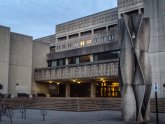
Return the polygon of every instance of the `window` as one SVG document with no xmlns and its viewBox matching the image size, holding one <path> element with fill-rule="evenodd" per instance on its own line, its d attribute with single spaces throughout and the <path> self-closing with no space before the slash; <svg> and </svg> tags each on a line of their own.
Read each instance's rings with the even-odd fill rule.
<svg viewBox="0 0 165 124">
<path fill-rule="evenodd" d="M 51 46 L 50 49 L 50 53 L 54 53 L 55 51 L 55 46 Z"/>
<path fill-rule="evenodd" d="M 68 48 L 72 47 L 72 43 L 69 43 L 68 46 Z"/>
<path fill-rule="evenodd" d="M 65 59 L 60 59 L 56 60 L 57 62 L 57 66 L 60 66 L 65 65 Z"/>
<path fill-rule="evenodd" d="M 101 27 L 103 28 L 94 29 L 94 34 L 103 33 L 106 31 L 106 27 Z"/>
<path fill-rule="evenodd" d="M 86 55 L 84 56 L 80 56 L 79 58 L 79 62 L 82 63 L 86 62 L 90 62 L 90 55 Z"/>
<path fill-rule="evenodd" d="M 109 35 L 108 38 L 109 42 L 111 40 L 114 40 L 115 39 L 114 34 L 113 35 Z"/>
<path fill-rule="evenodd" d="M 107 37 L 105 35 L 103 38 L 104 43 L 107 39 Z"/>
<path fill-rule="evenodd" d="M 57 38 L 57 40 L 58 42 L 66 40 L 68 38 L 65 36 L 63 37 L 61 37 Z"/>
<path fill-rule="evenodd" d="M 78 43 L 77 42 L 73 45 L 76 47 L 78 47 Z"/>
<path fill-rule="evenodd" d="M 68 64 L 76 64 L 76 57 L 71 57 L 69 58 L 68 59 Z"/>
<path fill-rule="evenodd" d="M 57 46 L 57 50 L 61 49 L 60 48 L 60 46 Z"/>
<path fill-rule="evenodd" d="M 81 33 L 81 36 L 87 36 L 92 34 L 92 33 L 91 29 L 90 31 L 86 31 Z"/>
<path fill-rule="evenodd" d="M 91 44 L 91 40 L 87 40 L 87 43 L 88 45 Z"/>
<path fill-rule="evenodd" d="M 80 46 L 84 46 L 85 45 L 85 41 L 81 41 L 80 44 Z"/>
<path fill-rule="evenodd" d="M 94 61 L 98 61 L 105 60 L 115 59 L 119 57 L 118 56 L 119 52 L 117 51 L 113 51 L 115 52 L 106 52 L 102 53 L 94 54 Z"/>
<path fill-rule="evenodd" d="M 62 45 L 63 50 L 65 47 L 65 45 Z"/>
<path fill-rule="evenodd" d="M 71 34 L 73 35 L 69 35 L 69 39 L 77 38 L 79 35 L 80 34 Z"/>
<path fill-rule="evenodd" d="M 98 39 L 99 38 L 94 38 L 94 42 L 97 43 Z"/>
</svg>

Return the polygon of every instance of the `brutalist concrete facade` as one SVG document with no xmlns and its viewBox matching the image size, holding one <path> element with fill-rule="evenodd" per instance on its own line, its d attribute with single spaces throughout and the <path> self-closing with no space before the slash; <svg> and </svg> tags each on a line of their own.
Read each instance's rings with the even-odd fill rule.
<svg viewBox="0 0 165 124">
<path fill-rule="evenodd" d="M 33 94 L 32 93 L 32 87 L 34 87 L 32 81 L 33 83 L 32 76 L 33 78 L 32 72 L 34 67 L 46 67 L 46 54 L 49 53 L 49 45 L 45 43 L 35 42 L 33 42 L 33 40 L 31 36 L 15 33 L 10 31 L 10 28 L 2 26 L 0 26 L 0 86 L 1 84 L 0 93 L 2 95 L 10 96 L 9 95 L 13 97 L 19 95 L 24 95 L 24 96 Z"/>
<path fill-rule="evenodd" d="M 56 28 L 56 34 L 37 39 L 33 41 L 31 37 L 10 32 L 10 28 L 6 27 L 0 26 L 0 82 L 2 89 L 0 89 L 0 93 L 5 94 L 11 94 L 15 96 L 19 93 L 35 94 L 40 93 L 49 94 L 49 86 L 48 82 L 53 81 L 62 81 L 67 82 L 69 79 L 82 78 L 95 78 L 104 76 L 109 78 L 109 79 L 118 77 L 118 63 L 119 59 L 117 58 L 99 62 L 94 60 L 97 58 L 96 54 L 107 52 L 114 52 L 119 55 L 120 51 L 120 46 L 118 43 L 118 19 L 122 18 L 122 14 L 143 14 L 144 17 L 150 17 L 150 27 L 151 31 L 150 40 L 150 46 L 149 50 L 152 70 L 152 83 L 158 83 L 160 90 L 158 93 L 160 97 L 165 97 L 165 80 L 164 76 L 165 72 L 165 42 L 164 44 L 165 36 L 165 20 L 164 16 L 165 6 L 165 0 L 118 0 L 118 7 L 88 16 L 57 25 Z M 79 57 L 88 55 L 89 59 L 88 63 L 79 63 Z M 69 64 L 69 58 L 73 58 L 71 57 L 75 57 L 75 64 Z M 70 92 L 69 85 L 66 83 L 66 92 Z M 96 91 L 96 90 L 91 82 L 91 91 Z M 61 66 L 57 66 L 59 62 L 66 63 Z M 151 97 L 154 97 L 154 93 L 152 89 Z M 64 95 L 68 97 L 70 93 Z M 28 46 L 28 49 L 24 47 L 24 46 Z M 91 96 L 94 97 L 93 92 Z M 22 53 L 18 52 L 21 51 Z"/>
</svg>

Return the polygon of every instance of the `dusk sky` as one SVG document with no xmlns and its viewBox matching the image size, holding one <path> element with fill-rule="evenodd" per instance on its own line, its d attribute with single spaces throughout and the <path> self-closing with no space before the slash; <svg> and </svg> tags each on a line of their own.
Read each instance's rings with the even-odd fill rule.
<svg viewBox="0 0 165 124">
<path fill-rule="evenodd" d="M 113 8 L 117 6 L 117 0 L 0 0 L 0 25 L 10 27 L 12 32 L 15 32 L 27 35 L 33 36 L 34 39 L 53 34 L 55 33 L 55 25 L 85 16 L 93 14 L 102 11 Z"/>
</svg>

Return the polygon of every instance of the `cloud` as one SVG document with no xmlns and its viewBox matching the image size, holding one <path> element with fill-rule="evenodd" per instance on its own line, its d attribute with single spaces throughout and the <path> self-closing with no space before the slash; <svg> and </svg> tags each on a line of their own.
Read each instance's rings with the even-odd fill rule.
<svg viewBox="0 0 165 124">
<path fill-rule="evenodd" d="M 11 27 L 11 30 L 16 32 L 28 34 L 34 36 L 34 38 L 40 37 L 46 35 L 53 34 L 55 30 L 55 25 L 68 21 L 75 19 L 102 11 L 112 8 L 117 6 L 117 0 L 1 0 L 0 5 L 0 9 L 1 13 L 0 14 L 0 25 L 9 26 Z"/>
</svg>

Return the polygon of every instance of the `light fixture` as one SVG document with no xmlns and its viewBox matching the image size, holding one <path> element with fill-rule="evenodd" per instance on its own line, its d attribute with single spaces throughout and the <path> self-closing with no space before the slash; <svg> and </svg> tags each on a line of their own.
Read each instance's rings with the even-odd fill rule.
<svg viewBox="0 0 165 124">
<path fill-rule="evenodd" d="M 103 80 L 104 83 L 107 81 Z"/>
<path fill-rule="evenodd" d="M 59 83 L 58 81 L 57 85 L 61 84 Z"/>
<path fill-rule="evenodd" d="M 101 78 L 101 82 L 102 81 L 105 79 Z"/>
<path fill-rule="evenodd" d="M 74 83 L 76 80 L 73 80 Z"/>
<path fill-rule="evenodd" d="M 50 84 L 52 84 L 52 81 L 49 81 Z"/>
<path fill-rule="evenodd" d="M 77 83 L 80 84 L 80 82 Z"/>
</svg>

